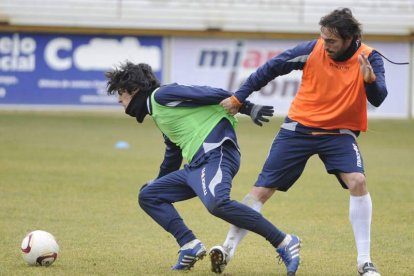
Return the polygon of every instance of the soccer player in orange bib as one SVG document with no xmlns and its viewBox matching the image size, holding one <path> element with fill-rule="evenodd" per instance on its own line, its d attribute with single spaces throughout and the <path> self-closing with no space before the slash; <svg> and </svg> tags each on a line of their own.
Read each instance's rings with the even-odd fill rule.
<svg viewBox="0 0 414 276">
<path fill-rule="evenodd" d="M 266 201 L 277 191 L 287 191 L 301 175 L 309 158 L 316 153 L 323 162 L 328 173 L 335 175 L 343 188 L 348 189 L 350 194 L 349 217 L 353 230 L 357 251 L 357 270 L 360 275 L 380 275 L 370 258 L 370 240 L 372 209 L 372 204 L 365 177 L 363 160 L 356 139 L 360 132 L 367 130 L 367 99 L 376 108 L 383 102 L 387 95 L 382 57 L 376 50 L 361 42 L 361 26 L 348 8 L 335 10 L 320 19 L 321 33 L 318 39 L 300 44 L 276 56 L 260 67 L 251 75 L 234 95 L 222 101 L 221 105 L 231 114 L 235 114 L 249 95 L 265 86 L 276 77 L 287 74 L 294 70 L 303 70 L 302 81 L 284 122 L 271 147 L 268 157 L 254 186 L 244 199 L 244 203 L 259 212 Z M 232 226 L 223 245 L 215 246 L 210 250 L 212 270 L 217 273 L 221 273 L 235 253 L 236 246 L 246 234 L 246 230 Z"/>
</svg>

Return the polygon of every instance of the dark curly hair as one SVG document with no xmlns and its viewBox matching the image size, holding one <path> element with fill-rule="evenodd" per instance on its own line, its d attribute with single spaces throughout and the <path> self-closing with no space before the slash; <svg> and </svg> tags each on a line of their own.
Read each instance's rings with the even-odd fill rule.
<svg viewBox="0 0 414 276">
<path fill-rule="evenodd" d="M 135 64 L 128 61 L 118 67 L 116 67 L 112 70 L 105 73 L 105 77 L 107 78 L 107 91 L 108 95 L 112 95 L 119 92 L 121 90 L 125 90 L 129 95 L 138 90 L 142 93 L 146 93 L 150 94 L 153 90 L 160 86 L 160 84 L 153 72 L 151 66 L 145 63 Z"/>
<path fill-rule="evenodd" d="M 353 38 L 354 39 L 360 39 L 362 34 L 361 25 L 353 16 L 351 10 L 348 8 L 344 8 L 340 9 L 336 9 L 329 14 L 321 18 L 319 24 L 322 27 L 330 29 L 335 32 L 343 39 Z"/>
</svg>

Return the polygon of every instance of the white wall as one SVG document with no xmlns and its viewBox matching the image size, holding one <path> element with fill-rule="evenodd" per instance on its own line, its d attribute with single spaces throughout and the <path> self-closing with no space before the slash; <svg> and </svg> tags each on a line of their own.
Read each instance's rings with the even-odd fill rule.
<svg viewBox="0 0 414 276">
<path fill-rule="evenodd" d="M 322 16 L 339 7 L 350 7 L 354 14 L 364 25 L 364 33 L 369 34 L 410 34 L 414 29 L 414 0 L 408 0 L 202 0 L 55 0 L 0 0 L 0 19 L 13 25 L 32 25 L 55 26 L 156 29 L 179 30 L 196 30 L 217 29 L 225 31 L 282 32 L 314 32 L 318 27 L 318 21 Z"/>
</svg>

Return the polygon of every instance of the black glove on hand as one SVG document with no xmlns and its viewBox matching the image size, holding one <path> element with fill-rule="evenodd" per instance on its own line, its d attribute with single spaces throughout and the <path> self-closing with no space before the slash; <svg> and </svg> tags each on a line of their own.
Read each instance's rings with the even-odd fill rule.
<svg viewBox="0 0 414 276">
<path fill-rule="evenodd" d="M 250 102 L 242 104 L 244 105 L 240 108 L 239 112 L 243 114 L 249 115 L 254 123 L 260 126 L 263 126 L 262 122 L 269 122 L 269 119 L 264 117 L 265 116 L 273 117 L 274 110 L 273 106 L 264 106 L 250 103 Z"/>
</svg>

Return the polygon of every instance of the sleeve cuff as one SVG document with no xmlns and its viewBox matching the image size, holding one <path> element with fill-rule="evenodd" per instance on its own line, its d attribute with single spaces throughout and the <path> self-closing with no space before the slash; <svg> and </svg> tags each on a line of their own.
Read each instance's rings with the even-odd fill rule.
<svg viewBox="0 0 414 276">
<path fill-rule="evenodd" d="M 230 99 L 233 105 L 234 106 L 238 108 L 239 108 L 243 105 L 242 104 L 234 95 L 230 97 Z"/>
</svg>

